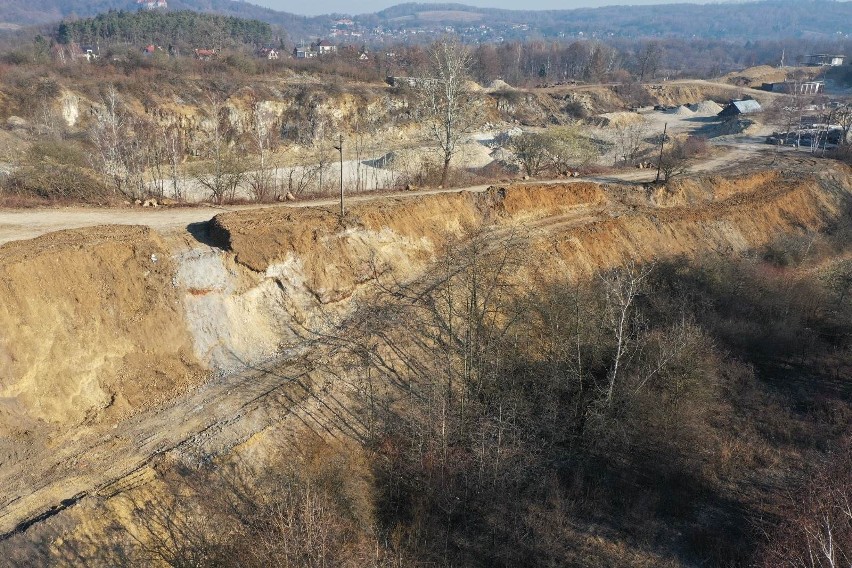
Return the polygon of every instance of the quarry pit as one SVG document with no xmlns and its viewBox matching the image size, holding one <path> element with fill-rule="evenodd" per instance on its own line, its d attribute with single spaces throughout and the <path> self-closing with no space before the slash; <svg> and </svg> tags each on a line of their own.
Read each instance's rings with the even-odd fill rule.
<svg viewBox="0 0 852 568">
<path fill-rule="evenodd" d="M 277 433 L 301 423 L 331 434 L 332 417 L 345 412 L 345 400 L 332 394 L 340 388 L 318 363 L 334 355 L 305 341 L 305 330 L 335 329 L 388 282 L 411 283 L 431 271 L 447 246 L 484 234 L 497 246 L 522 247 L 523 267 L 516 276 L 519 283 L 530 287 L 556 278 L 583 279 L 628 262 L 647 263 L 664 257 L 737 254 L 755 249 L 781 236 L 820 232 L 846 213 L 852 193 L 852 168 L 796 156 L 773 170 L 758 168 L 735 175 L 684 178 L 666 186 L 590 182 L 493 186 L 481 192 L 461 191 L 402 197 L 387 196 L 354 204 L 342 220 L 332 207 L 278 207 L 221 213 L 192 233 L 179 228 L 112 225 L 65 230 L 0 246 L 0 324 L 8 331 L 0 345 L 0 484 L 7 489 L 0 504 L 0 537 L 19 540 L 54 523 L 72 531 L 96 531 L 104 507 L 121 517 L 121 496 L 152 489 L 159 469 L 235 454 L 250 460 Z"/>
</svg>

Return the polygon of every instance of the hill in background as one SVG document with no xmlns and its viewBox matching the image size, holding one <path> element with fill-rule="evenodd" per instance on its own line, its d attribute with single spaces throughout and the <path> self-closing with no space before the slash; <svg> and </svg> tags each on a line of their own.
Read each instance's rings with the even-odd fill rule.
<svg viewBox="0 0 852 568">
<path fill-rule="evenodd" d="M 415 27 L 432 23 L 486 26 L 510 26 L 515 30 L 537 33 L 545 37 L 619 37 L 634 38 L 638 36 L 749 40 L 810 37 L 819 38 L 848 38 L 852 33 L 852 3 L 827 1 L 796 2 L 788 0 L 768 0 L 760 2 L 705 4 L 669 4 L 638 6 L 612 6 L 566 10 L 529 11 L 479 8 L 457 4 L 401 4 L 369 16 L 359 17 L 364 21 L 378 22 L 391 27 L 398 26 Z"/>
<path fill-rule="evenodd" d="M 112 10 L 119 11 L 137 11 L 139 7 L 135 0 L 3 0 L 0 4 L 0 27 L 4 24 L 8 27 L 34 25 L 55 22 L 68 18 L 72 19 L 92 17 Z M 311 36 L 321 33 L 330 27 L 330 17 L 306 17 L 284 12 L 277 11 L 248 3 L 229 0 L 168 0 L 169 11 L 188 10 L 258 20 L 285 28 L 290 34 Z"/>
<path fill-rule="evenodd" d="M 852 2 L 772 0 L 758 2 L 707 4 L 674 4 L 626 7 L 622 6 L 543 11 L 511 10 L 472 7 L 460 4 L 401 4 L 376 13 L 345 18 L 333 15 L 306 17 L 230 0 L 168 0 L 169 10 L 190 10 L 259 20 L 284 28 L 292 38 L 300 38 L 329 35 L 346 37 L 367 42 L 433 37 L 450 30 L 471 42 L 528 39 L 533 37 L 556 38 L 617 38 L 662 37 L 740 41 L 792 38 L 826 41 L 845 40 L 852 36 Z M 70 17 L 88 17 L 110 10 L 137 10 L 136 0 L 4 0 L 0 6 L 0 24 L 27 25 L 51 22 Z"/>
</svg>

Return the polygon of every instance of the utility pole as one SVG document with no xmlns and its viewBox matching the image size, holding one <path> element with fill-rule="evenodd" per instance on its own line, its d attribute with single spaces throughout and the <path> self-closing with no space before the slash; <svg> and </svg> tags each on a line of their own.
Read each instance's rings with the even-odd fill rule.
<svg viewBox="0 0 852 568">
<path fill-rule="evenodd" d="M 663 154 L 664 144 L 666 139 L 666 135 L 667 123 L 664 123 L 664 129 L 663 133 L 661 137 L 660 150 L 656 175 L 655 183 L 659 182 L 660 176 L 661 166 L 663 158 Z"/>
<path fill-rule="evenodd" d="M 340 161 L 340 215 L 342 219 L 345 215 L 344 199 L 343 186 L 343 136 L 341 133 L 339 136 L 339 145 L 333 148 L 339 151 Z"/>
</svg>

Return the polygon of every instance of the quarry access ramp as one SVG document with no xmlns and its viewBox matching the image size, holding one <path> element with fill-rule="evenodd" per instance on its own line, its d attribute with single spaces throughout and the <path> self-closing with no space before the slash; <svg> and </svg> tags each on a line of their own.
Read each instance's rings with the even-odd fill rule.
<svg viewBox="0 0 852 568">
<path fill-rule="evenodd" d="M 232 205 L 217 206 L 207 205 L 177 207 L 133 208 L 128 207 L 95 209 L 80 207 L 26 209 L 0 209 L 0 243 L 34 238 L 55 231 L 106 225 L 137 225 L 149 227 L 159 232 L 178 231 L 194 225 L 208 222 L 214 215 L 228 211 L 241 211 L 273 207 L 333 207 L 339 203 L 339 198 L 320 198 L 272 204 Z M 346 196 L 346 204 L 389 198 L 407 197 L 464 191 L 471 192 L 484 192 L 490 185 L 485 184 L 473 186 L 439 189 L 435 188 L 350 195 Z M 571 183 L 579 181 L 636 181 L 649 177 L 646 170 L 639 174 L 631 172 L 602 177 L 571 178 L 558 180 L 546 180 L 538 183 Z"/>
<path fill-rule="evenodd" d="M 227 211 L 240 211 L 271 207 L 334 207 L 339 201 L 335 198 L 308 199 L 282 203 L 214 206 L 209 204 L 188 206 L 95 208 L 89 207 L 38 208 L 28 209 L 0 209 L 0 245 L 7 242 L 33 238 L 55 231 L 105 225 L 137 225 L 149 227 L 161 233 L 185 230 L 190 230 L 208 221 L 217 214 Z M 758 153 L 768 154 L 767 148 L 752 144 L 739 147 L 731 147 L 703 160 L 692 166 L 691 171 L 695 173 L 735 167 L 739 163 L 752 161 Z M 656 171 L 652 170 L 630 170 L 599 175 L 525 182 L 547 184 L 584 182 L 589 181 L 599 183 L 648 183 L 654 180 Z M 484 192 L 490 184 L 441 189 L 433 188 L 346 195 L 347 204 L 381 199 L 417 196 L 463 191 L 472 192 Z"/>
</svg>

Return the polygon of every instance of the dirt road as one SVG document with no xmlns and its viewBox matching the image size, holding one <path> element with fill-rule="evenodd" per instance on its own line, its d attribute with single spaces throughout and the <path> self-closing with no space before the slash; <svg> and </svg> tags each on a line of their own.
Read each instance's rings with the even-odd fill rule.
<svg viewBox="0 0 852 568">
<path fill-rule="evenodd" d="M 277 204 L 245 205 L 215 207 L 210 205 L 185 207 L 133 208 L 98 209 L 78 207 L 44 209 L 0 210 L 0 244 L 12 241 L 28 239 L 59 230 L 111 224 L 126 225 L 144 225 L 161 232 L 186 229 L 191 225 L 208 221 L 214 216 L 223 212 L 268 207 L 313 207 L 334 206 L 339 203 L 339 198 L 324 198 Z M 462 191 L 480 192 L 486 190 L 490 185 L 478 185 L 460 188 L 432 189 L 384 193 L 372 193 L 346 196 L 346 203 L 362 202 L 393 197 L 405 197 Z M 555 183 L 569 183 L 579 181 L 634 181 L 637 175 L 634 171 L 601 178 L 574 178 L 566 180 L 556 180 Z"/>
<path fill-rule="evenodd" d="M 215 215 L 223 212 L 266 207 L 311 207 L 336 206 L 338 198 L 324 198 L 277 204 L 255 205 L 217 206 L 205 205 L 186 207 L 134 208 L 130 207 L 102 209 L 80 207 L 0 210 L 0 244 L 12 241 L 28 239 L 59 230 L 111 224 L 126 225 L 144 225 L 163 233 L 190 229 L 191 225 L 208 221 Z M 590 181 L 602 183 L 637 182 L 651 182 L 656 172 L 649 170 L 630 170 L 606 175 L 531 182 L 526 183 L 571 183 L 581 181 Z M 749 147 L 723 149 L 720 153 L 692 167 L 694 172 L 714 170 L 723 165 L 730 165 L 751 159 L 760 147 L 754 144 Z M 477 185 L 469 187 L 374 193 L 346 196 L 347 202 L 360 202 L 395 197 L 405 197 L 462 191 L 478 192 L 485 191 L 490 185 Z"/>
<path fill-rule="evenodd" d="M 84 435 L 74 431 L 52 441 L 49 447 L 36 449 L 15 463 L 5 464 L 0 469 L 0 487 L 5 488 L 0 503 L 0 541 L 75 504 L 85 497 L 108 497 L 135 484 L 134 474 L 158 455 L 175 450 L 184 455 L 214 455 L 243 441 L 267 425 L 271 419 L 266 413 L 267 405 L 275 403 L 276 417 L 280 419 L 281 408 L 287 408 L 305 396 L 308 391 L 303 382 L 304 375 L 297 367 L 271 363 L 267 368 L 215 379 L 163 407 L 142 413 L 112 428 L 105 426 L 88 429 Z"/>
</svg>

